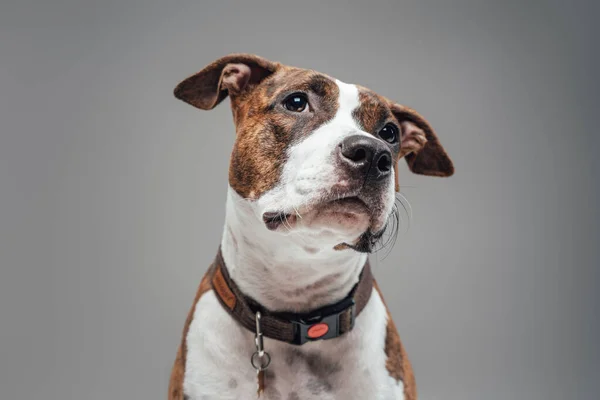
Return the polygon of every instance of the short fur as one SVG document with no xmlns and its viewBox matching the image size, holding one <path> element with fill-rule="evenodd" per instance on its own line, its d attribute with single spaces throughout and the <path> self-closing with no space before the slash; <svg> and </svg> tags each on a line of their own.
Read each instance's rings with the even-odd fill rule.
<svg viewBox="0 0 600 400">
<path fill-rule="evenodd" d="M 248 54 L 233 54 L 217 60 L 179 84 L 175 90 L 176 97 L 200 109 L 212 109 L 229 95 L 236 129 L 236 138 L 231 157 L 225 223 L 221 244 L 222 254 L 230 276 L 242 292 L 272 311 L 304 312 L 342 300 L 356 283 L 374 240 L 380 237 L 393 210 L 394 190 L 398 190 L 396 161 L 405 156 L 411 172 L 434 176 L 450 176 L 455 171 L 453 165 L 430 125 L 414 110 L 391 101 L 363 87 L 344 83 L 318 72 L 287 66 Z M 265 348 L 273 359 L 265 375 L 265 390 L 260 399 L 399 399 L 416 400 L 416 385 L 411 365 L 378 287 L 374 284 L 373 293 L 363 312 L 358 316 L 353 330 L 336 339 L 311 342 L 299 347 L 265 338 Z M 248 359 L 255 350 L 253 333 L 241 326 L 221 307 L 206 275 L 201 283 L 185 325 L 169 386 L 169 400 L 244 399 L 256 398 L 257 376 Z M 365 143 L 381 143 L 394 161 L 392 170 L 373 161 L 365 175 L 362 156 L 349 158 L 341 149 L 356 137 Z M 387 123 L 396 126 L 401 135 L 396 142 L 385 142 L 378 134 Z M 306 98 L 307 106 L 301 110 L 290 110 L 285 107 L 286 99 L 299 94 Z M 378 179 L 367 179 L 372 168 L 381 168 Z"/>
</svg>

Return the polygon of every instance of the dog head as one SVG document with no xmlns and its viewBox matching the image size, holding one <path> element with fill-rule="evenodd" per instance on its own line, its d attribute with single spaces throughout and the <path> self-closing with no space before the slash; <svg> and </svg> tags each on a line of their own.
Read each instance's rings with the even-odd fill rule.
<svg viewBox="0 0 600 400">
<path fill-rule="evenodd" d="M 451 176 L 455 168 L 430 125 L 414 110 L 391 101 L 361 86 L 345 83 L 315 71 L 287 66 L 250 54 L 233 54 L 217 60 L 179 84 L 174 91 L 176 97 L 200 109 L 211 110 L 229 95 L 236 129 L 236 139 L 230 162 L 229 186 L 252 206 L 265 228 L 280 234 L 296 233 L 321 238 L 331 238 L 332 242 L 361 251 L 370 251 L 372 242 L 381 235 L 391 214 L 398 186 L 397 163 L 400 158 L 405 158 L 411 171 L 418 174 L 437 176 Z"/>
</svg>

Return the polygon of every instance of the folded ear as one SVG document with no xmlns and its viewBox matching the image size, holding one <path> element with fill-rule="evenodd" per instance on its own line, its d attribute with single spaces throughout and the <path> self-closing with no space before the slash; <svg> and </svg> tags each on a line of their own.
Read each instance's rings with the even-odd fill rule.
<svg viewBox="0 0 600 400">
<path fill-rule="evenodd" d="M 174 91 L 175 97 L 200 109 L 209 110 L 215 107 L 230 94 L 237 94 L 260 82 L 266 77 L 277 70 L 280 64 L 273 62 L 252 54 L 231 54 L 213 62 L 197 73 L 178 84 Z"/>
<path fill-rule="evenodd" d="M 433 129 L 430 125 L 420 114 L 408 107 L 397 104 L 393 104 L 391 107 L 392 112 L 400 124 L 402 137 L 399 158 L 405 157 L 410 170 L 414 173 L 431 176 L 446 177 L 453 175 L 454 171 L 454 167 L 452 161 L 449 157 L 439 141 Z"/>
</svg>

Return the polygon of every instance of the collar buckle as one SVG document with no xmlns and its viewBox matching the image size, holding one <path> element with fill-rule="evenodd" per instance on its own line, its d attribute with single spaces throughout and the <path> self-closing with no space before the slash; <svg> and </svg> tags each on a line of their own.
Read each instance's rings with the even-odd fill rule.
<svg viewBox="0 0 600 400">
<path fill-rule="evenodd" d="M 302 345 L 307 342 L 312 341 L 332 339 L 340 336 L 353 328 L 356 314 L 356 305 L 353 298 L 349 297 L 336 304 L 320 309 L 308 314 L 300 315 L 297 318 L 289 319 L 294 328 L 294 339 L 292 344 L 298 345 Z M 347 315 L 349 324 L 342 330 L 342 315 Z"/>
</svg>

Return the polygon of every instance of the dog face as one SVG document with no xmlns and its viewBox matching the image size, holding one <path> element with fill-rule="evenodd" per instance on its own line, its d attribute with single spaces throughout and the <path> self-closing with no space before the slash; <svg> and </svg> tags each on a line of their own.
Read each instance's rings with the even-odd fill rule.
<svg viewBox="0 0 600 400">
<path fill-rule="evenodd" d="M 212 109 L 229 95 L 237 134 L 229 169 L 229 184 L 238 195 L 252 204 L 257 215 L 269 230 L 284 234 L 297 233 L 319 237 L 334 237 L 346 246 L 361 251 L 369 251 L 373 240 L 381 235 L 391 214 L 397 189 L 397 161 L 404 156 L 413 173 L 437 176 L 453 175 L 453 165 L 429 124 L 414 110 L 395 103 L 363 87 L 345 83 L 315 71 L 286 66 L 253 55 L 234 54 L 218 60 L 179 84 L 175 90 L 176 97 L 200 109 Z"/>
</svg>

